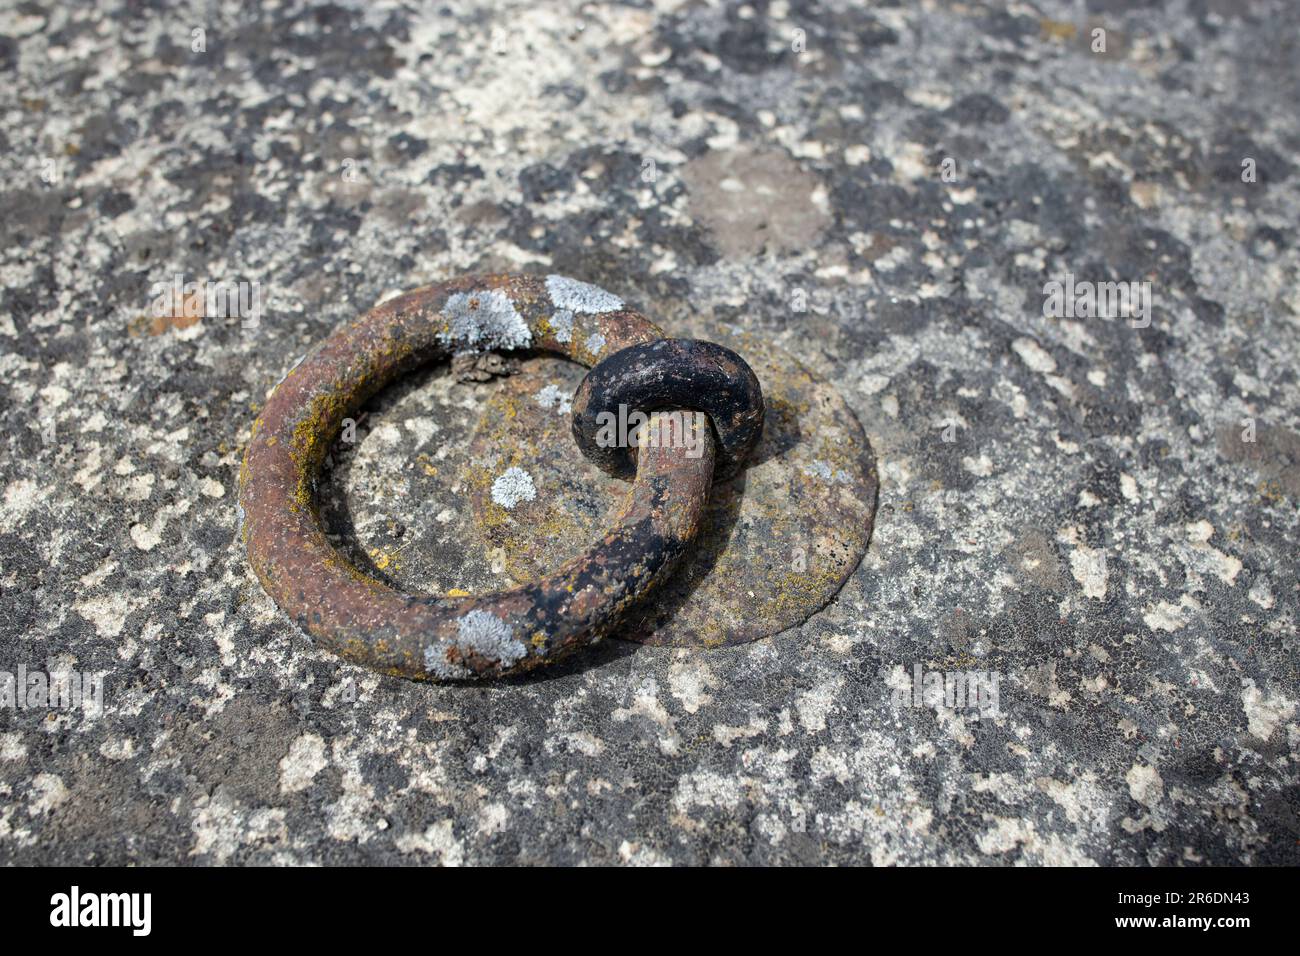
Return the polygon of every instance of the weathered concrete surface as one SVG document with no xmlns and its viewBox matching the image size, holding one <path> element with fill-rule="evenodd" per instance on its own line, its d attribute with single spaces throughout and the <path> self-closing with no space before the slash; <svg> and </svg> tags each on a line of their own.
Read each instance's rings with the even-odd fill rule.
<svg viewBox="0 0 1300 956">
<path fill-rule="evenodd" d="M 0 667 L 105 671 L 106 713 L 0 710 L 0 860 L 24 862 L 701 862 L 1280 863 L 1300 856 L 1297 538 L 1300 463 L 1297 6 L 1276 2 L 961 4 L 646 3 L 641 5 L 447 2 L 421 14 L 382 1 L 244 12 L 239 4 L 7 4 L 0 17 L 3 451 L 0 461 Z M 672 329 L 690 317 L 773 333 L 841 387 L 879 455 L 882 488 L 873 544 L 836 603 L 794 633 L 709 654 L 612 643 L 553 674 L 503 687 L 428 687 L 375 677 L 317 651 L 279 617 L 250 574 L 236 539 L 235 474 L 254 409 L 293 361 L 334 326 L 388 293 L 470 270 L 558 272 L 605 285 Z M 503 583 L 468 522 L 462 444 L 492 383 L 459 386 L 434 369 L 377 401 L 324 488 L 332 528 L 375 572 L 417 587 L 482 589 Z M 1151 282 L 1150 327 L 1114 318 L 1044 318 L 1043 285 L 1065 278 Z M 153 315 L 153 284 L 187 280 L 259 282 L 267 310 L 256 330 L 230 318 Z M 894 692 L 914 668 L 1001 674 L 997 716 L 894 705 Z M 1106 29 L 1107 52 L 1091 52 L 1091 28 Z"/>
</svg>

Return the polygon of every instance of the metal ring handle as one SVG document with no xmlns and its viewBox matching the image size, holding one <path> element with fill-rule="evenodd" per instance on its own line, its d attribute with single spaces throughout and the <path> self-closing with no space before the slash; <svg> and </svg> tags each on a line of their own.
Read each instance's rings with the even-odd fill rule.
<svg viewBox="0 0 1300 956">
<path fill-rule="evenodd" d="M 615 351 L 663 337 L 652 322 L 600 288 L 560 276 L 495 275 L 467 277 L 416 290 L 382 304 L 325 339 L 276 386 L 254 425 L 240 475 L 242 530 L 251 566 L 271 599 L 300 627 L 340 656 L 383 672 L 418 679 L 467 679 L 520 673 L 601 638 L 619 621 L 621 613 L 670 572 L 698 530 L 714 468 L 714 445 L 706 427 L 688 443 L 663 440 L 639 456 L 636 475 L 615 526 L 587 551 L 542 581 L 483 596 L 457 598 L 406 594 L 356 570 L 328 541 L 318 515 L 313 484 L 341 423 L 386 383 L 427 361 L 466 351 L 531 348 L 555 352 L 589 366 Z"/>
<path fill-rule="evenodd" d="M 735 474 L 760 438 L 766 412 L 760 383 L 750 367 L 735 351 L 705 340 L 663 339 L 628 347 L 600 361 L 582 380 L 572 401 L 572 433 L 584 455 L 614 477 L 629 477 L 636 472 L 636 449 L 623 442 L 609 441 L 611 423 L 626 421 L 632 411 L 645 413 L 663 409 L 693 409 L 707 413 L 716 431 L 717 451 L 715 478 L 723 481 Z"/>
</svg>

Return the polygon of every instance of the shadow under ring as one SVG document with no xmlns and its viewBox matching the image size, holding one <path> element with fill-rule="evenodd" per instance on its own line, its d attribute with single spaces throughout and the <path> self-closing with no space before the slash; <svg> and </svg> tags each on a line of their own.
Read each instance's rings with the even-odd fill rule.
<svg viewBox="0 0 1300 956">
<path fill-rule="evenodd" d="M 619 307 L 596 314 L 565 314 L 561 322 L 543 279 L 530 275 L 467 276 L 414 291 L 383 303 L 319 343 L 273 390 L 254 425 L 239 477 L 242 532 L 251 566 L 268 594 L 285 614 L 320 644 L 347 659 L 383 672 L 415 679 L 459 680 L 519 674 L 600 639 L 618 624 L 627 610 L 670 574 L 699 529 L 714 472 L 715 450 L 708 424 L 685 440 L 655 442 L 639 449 L 636 474 L 614 525 L 582 554 L 542 580 L 482 596 L 454 597 L 399 592 L 357 569 L 329 542 L 318 513 L 316 477 L 345 420 L 385 385 L 425 363 L 448 358 L 458 350 L 521 347 L 556 353 L 589 367 L 618 350 L 662 338 L 662 331 L 641 314 Z"/>
</svg>

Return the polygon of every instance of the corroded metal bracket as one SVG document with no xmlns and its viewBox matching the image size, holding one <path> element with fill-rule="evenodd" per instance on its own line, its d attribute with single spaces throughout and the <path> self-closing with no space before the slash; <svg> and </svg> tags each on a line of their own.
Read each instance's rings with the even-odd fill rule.
<svg viewBox="0 0 1300 956">
<path fill-rule="evenodd" d="M 670 573 L 698 531 L 714 470 L 715 450 L 711 429 L 690 418 L 650 415 L 648 440 L 637 450 L 635 478 L 611 529 L 595 544 L 545 578 L 504 592 L 470 598 L 405 594 L 354 569 L 328 541 L 318 515 L 314 489 L 318 471 L 343 422 L 382 386 L 426 361 L 475 351 L 529 348 L 553 352 L 590 367 L 626 349 L 663 339 L 662 331 L 615 296 L 592 285 L 559 276 L 500 275 L 464 278 L 417 290 L 384 303 L 323 341 L 275 387 L 254 426 L 239 480 L 243 532 L 251 565 L 268 594 L 297 624 L 339 655 L 388 673 L 419 679 L 466 679 L 518 673 L 557 658 L 607 634 L 635 604 Z M 757 430 L 762 431 L 761 394 L 757 394 Z M 742 454 L 747 445 L 733 441 L 728 453 Z M 736 430 L 725 423 L 718 433 L 735 438 Z M 753 412 L 739 417 L 753 431 Z"/>
</svg>

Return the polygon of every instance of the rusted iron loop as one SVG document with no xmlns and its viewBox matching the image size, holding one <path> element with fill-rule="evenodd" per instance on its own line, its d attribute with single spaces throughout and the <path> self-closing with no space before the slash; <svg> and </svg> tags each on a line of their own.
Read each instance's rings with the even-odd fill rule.
<svg viewBox="0 0 1300 956">
<path fill-rule="evenodd" d="M 718 447 L 715 480 L 726 480 L 737 472 L 761 436 L 765 411 L 760 383 L 748 364 L 734 351 L 708 341 L 669 338 L 628 347 L 603 359 L 586 375 L 576 391 L 572 403 L 572 432 L 583 454 L 609 474 L 627 478 L 636 472 L 636 448 L 610 437 L 628 431 L 623 426 L 633 412 L 645 413 L 665 409 L 685 408 L 706 413 L 713 426 Z"/>
<path fill-rule="evenodd" d="M 398 376 L 426 362 L 476 350 L 535 349 L 554 352 L 591 367 L 609 355 L 664 338 L 657 326 L 602 288 L 561 276 L 470 276 L 423 288 L 387 301 L 325 339 L 274 388 L 254 425 L 240 475 L 242 531 L 252 568 L 269 595 L 292 620 L 324 646 L 357 663 L 409 678 L 459 680 L 515 674 L 558 658 L 607 634 L 625 612 L 669 574 L 698 531 L 714 469 L 715 455 L 711 431 L 688 418 L 670 426 L 691 429 L 685 442 L 675 433 L 639 449 L 634 479 L 615 525 L 586 552 L 539 582 L 472 598 L 406 594 L 357 570 L 330 542 L 318 516 L 315 488 L 318 472 L 345 419 L 355 414 L 369 397 Z M 511 492 L 500 500 L 517 505 L 521 486 L 544 494 L 520 468 L 506 469 L 499 478 Z M 650 430 L 665 429 L 666 415 L 652 415 Z"/>
</svg>

